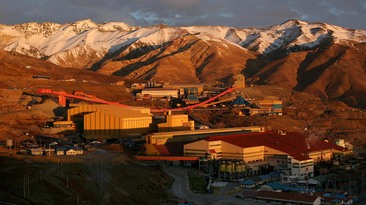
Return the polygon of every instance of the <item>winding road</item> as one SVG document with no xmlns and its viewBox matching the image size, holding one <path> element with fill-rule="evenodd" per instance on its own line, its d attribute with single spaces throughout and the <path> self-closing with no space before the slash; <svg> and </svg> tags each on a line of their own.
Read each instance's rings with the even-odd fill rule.
<svg viewBox="0 0 366 205">
<path fill-rule="evenodd" d="M 247 205 L 262 204 L 264 205 L 269 203 L 255 201 L 251 201 L 245 200 L 232 196 L 221 194 L 221 195 L 206 193 L 208 194 L 196 194 L 191 191 L 189 187 L 188 176 L 187 174 L 188 170 L 187 168 L 182 168 L 164 167 L 163 169 L 167 174 L 175 179 L 175 180 L 171 188 L 171 193 L 180 199 L 183 199 L 187 201 L 191 202 L 196 205 L 220 204 L 225 205 Z"/>
</svg>

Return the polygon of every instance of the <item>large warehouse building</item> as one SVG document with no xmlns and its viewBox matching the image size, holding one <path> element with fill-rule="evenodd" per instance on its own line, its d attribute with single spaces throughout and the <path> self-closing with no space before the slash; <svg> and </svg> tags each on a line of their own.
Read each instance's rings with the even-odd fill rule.
<svg viewBox="0 0 366 205">
<path fill-rule="evenodd" d="M 265 131 L 263 127 L 253 126 L 248 127 L 237 127 L 231 128 L 211 129 L 179 131 L 169 132 L 162 132 L 154 133 L 146 135 L 145 154 L 150 155 L 183 155 L 183 145 L 190 142 L 206 138 L 210 136 L 224 135 L 237 133 L 261 132 Z"/>
<path fill-rule="evenodd" d="M 247 168 L 251 170 L 252 174 L 257 174 L 261 168 L 265 168 L 271 166 L 277 170 L 289 172 L 289 174 L 296 176 L 301 179 L 307 176 L 312 177 L 314 173 L 314 162 L 331 160 L 334 152 L 343 152 L 345 148 L 317 139 L 310 139 L 305 135 L 295 132 L 291 132 L 287 133 L 283 131 L 277 132 L 261 132 L 242 134 L 215 136 L 189 143 L 184 145 L 184 156 L 206 157 L 210 159 L 224 159 L 244 161 L 247 166 Z"/>
<path fill-rule="evenodd" d="M 82 105 L 77 105 L 69 109 L 67 113 L 68 121 L 73 121 L 76 123 L 78 131 L 82 133 L 85 138 L 90 139 L 110 139 L 127 138 L 130 136 L 136 136 L 136 134 L 141 134 L 139 135 L 147 134 L 152 124 L 152 116 L 150 113 L 150 109 L 137 107 L 123 107 L 115 105 L 101 105 L 97 104 L 93 105 L 87 104 Z"/>
</svg>

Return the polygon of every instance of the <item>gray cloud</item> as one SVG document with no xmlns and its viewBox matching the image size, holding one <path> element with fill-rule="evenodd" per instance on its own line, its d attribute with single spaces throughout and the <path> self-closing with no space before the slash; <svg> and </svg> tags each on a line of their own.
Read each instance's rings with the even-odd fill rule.
<svg viewBox="0 0 366 205">
<path fill-rule="evenodd" d="M 0 0 L 0 23 L 5 24 L 15 24 L 34 21 L 42 22 L 49 21 L 61 23 L 77 21 L 78 20 L 89 18 L 97 22 L 122 21 L 132 25 L 145 26 L 159 24 L 163 23 L 174 26 L 207 25 L 224 25 L 238 27 L 264 27 L 281 23 L 289 19 L 298 19 L 313 22 L 323 22 L 351 28 L 355 28 L 366 29 L 366 22 L 362 19 L 366 19 L 366 3 L 362 0 L 293 0 L 289 1 L 281 0 L 179 0 L 107 0 L 103 1 L 97 0 L 14 0 L 10 1 Z"/>
</svg>

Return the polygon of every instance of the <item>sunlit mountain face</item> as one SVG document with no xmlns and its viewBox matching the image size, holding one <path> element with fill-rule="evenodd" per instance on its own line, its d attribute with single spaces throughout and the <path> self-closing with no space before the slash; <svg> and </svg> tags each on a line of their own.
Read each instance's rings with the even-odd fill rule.
<svg viewBox="0 0 366 205">
<path fill-rule="evenodd" d="M 280 24 L 264 28 L 237 28 L 222 26 L 207 26 L 173 27 L 162 25 L 143 27 L 132 26 L 121 22 L 111 22 L 98 24 L 90 20 L 84 20 L 68 24 L 46 23 L 28 23 L 9 26 L 0 24 L 0 46 L 3 50 L 26 55 L 44 60 L 63 67 L 70 67 L 90 70 L 104 74 L 121 76 L 129 79 L 150 80 L 183 83 L 226 81 L 238 73 L 243 73 L 247 79 L 247 83 L 276 85 L 295 90 L 308 92 L 324 99 L 333 99 L 340 100 L 352 106 L 366 107 L 366 96 L 365 53 L 366 31 L 350 29 L 323 23 L 312 23 L 296 20 L 290 20 Z"/>
</svg>

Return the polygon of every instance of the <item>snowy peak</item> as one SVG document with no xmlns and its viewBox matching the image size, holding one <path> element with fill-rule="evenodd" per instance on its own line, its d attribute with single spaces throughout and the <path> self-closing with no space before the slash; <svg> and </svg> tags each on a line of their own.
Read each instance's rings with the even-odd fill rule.
<svg viewBox="0 0 366 205">
<path fill-rule="evenodd" d="M 366 34 L 366 30 L 357 30 L 345 28 L 324 23 L 310 23 L 303 21 L 292 19 L 280 24 L 260 29 L 255 29 L 241 45 L 244 46 L 248 46 L 247 48 L 265 55 L 274 51 L 277 49 L 291 49 L 293 47 L 308 49 L 310 49 L 318 45 L 323 41 L 331 39 L 336 43 L 341 44 L 345 42 L 351 42 L 361 43 L 366 42 L 365 38 Z"/>
<path fill-rule="evenodd" d="M 137 28 L 135 27 L 131 27 L 127 24 L 122 22 L 107 22 L 109 23 L 105 23 L 98 26 L 99 31 L 111 32 L 114 31 L 129 31 Z"/>
<path fill-rule="evenodd" d="M 56 23 L 49 22 L 39 23 L 35 22 L 31 22 L 29 23 L 25 23 L 12 26 L 6 26 L 2 27 L 2 30 L 6 32 L 5 33 L 10 35 L 15 34 L 23 35 L 24 38 L 29 38 L 33 36 L 34 35 L 38 35 L 42 36 L 46 38 L 50 37 L 55 32 L 60 29 L 61 25 Z"/>
<path fill-rule="evenodd" d="M 71 27 L 73 32 L 74 31 L 77 35 L 78 34 L 91 29 L 97 27 L 98 27 L 98 23 L 97 25 L 96 23 L 89 19 L 85 19 L 85 20 L 78 21 L 70 24 L 70 25 L 67 26 L 70 27 Z"/>
<path fill-rule="evenodd" d="M 354 30 L 323 23 L 310 23 L 294 19 L 289 20 L 280 24 L 264 28 L 236 28 L 224 26 L 206 26 L 172 27 L 165 25 L 160 25 L 145 27 L 134 27 L 122 22 L 109 22 L 100 24 L 96 23 L 89 19 L 85 19 L 76 22 L 64 24 L 50 23 L 51 22 L 39 23 L 33 22 L 10 26 L 0 25 L 0 34 L 3 38 L 0 42 L 0 48 L 9 51 L 13 51 L 40 58 L 47 58 L 54 63 L 61 65 L 61 61 L 75 60 L 87 53 L 91 55 L 92 52 L 97 58 L 101 58 L 108 53 L 112 53 L 117 51 L 122 48 L 127 47 L 126 51 L 130 51 L 144 47 L 157 47 L 162 46 L 170 42 L 188 35 L 192 35 L 208 44 L 215 44 L 219 43 L 225 45 L 235 46 L 245 51 L 251 51 L 257 54 L 267 55 L 279 49 L 295 52 L 299 50 L 311 49 L 319 45 L 326 40 L 331 40 L 335 43 L 351 46 L 355 43 L 362 43 L 366 42 L 366 31 L 362 30 Z M 74 56 L 76 59 L 64 59 L 64 56 Z M 55 61 L 52 59 L 60 59 Z"/>
<path fill-rule="evenodd" d="M 308 22 L 303 21 L 296 19 L 290 19 L 280 24 L 279 26 L 281 26 L 285 28 L 291 27 L 304 25 L 308 25 Z"/>
</svg>

